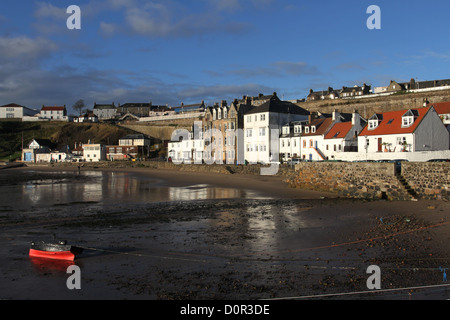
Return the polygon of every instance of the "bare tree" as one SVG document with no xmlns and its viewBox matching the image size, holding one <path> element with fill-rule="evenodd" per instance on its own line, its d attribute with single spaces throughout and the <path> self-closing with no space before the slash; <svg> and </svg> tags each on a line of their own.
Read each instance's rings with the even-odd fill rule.
<svg viewBox="0 0 450 320">
<path fill-rule="evenodd" d="M 72 107 L 74 110 L 78 110 L 81 117 L 82 111 L 85 107 L 85 104 L 83 99 L 79 99 Z"/>
</svg>

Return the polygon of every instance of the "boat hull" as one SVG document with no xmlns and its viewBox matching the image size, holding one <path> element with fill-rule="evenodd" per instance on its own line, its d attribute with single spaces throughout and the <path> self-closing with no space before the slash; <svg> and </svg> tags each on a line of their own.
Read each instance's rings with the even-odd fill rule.
<svg viewBox="0 0 450 320">
<path fill-rule="evenodd" d="M 75 260 L 75 254 L 70 251 L 44 251 L 32 249 L 30 249 L 29 252 L 29 256 L 32 257 L 60 260 L 73 261 Z"/>
<path fill-rule="evenodd" d="M 41 242 L 37 243 L 33 242 L 29 251 L 30 257 L 34 257 L 41 258 L 61 260 L 71 261 L 75 260 L 75 257 L 82 252 L 81 248 L 68 245 L 63 241 L 56 244 L 54 243 L 49 243 Z"/>
</svg>

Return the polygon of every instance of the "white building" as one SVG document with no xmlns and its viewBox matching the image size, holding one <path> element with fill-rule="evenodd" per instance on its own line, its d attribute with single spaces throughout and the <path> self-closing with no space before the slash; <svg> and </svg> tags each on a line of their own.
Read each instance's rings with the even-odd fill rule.
<svg viewBox="0 0 450 320">
<path fill-rule="evenodd" d="M 307 120 L 309 115 L 308 111 L 292 103 L 280 100 L 274 93 L 270 100 L 259 106 L 244 114 L 244 159 L 250 163 L 272 163 L 279 162 L 280 146 L 280 135 L 284 124 L 293 121 L 298 121 Z"/>
<path fill-rule="evenodd" d="M 106 159 L 106 151 L 105 147 L 100 144 L 83 144 L 82 149 L 83 147 L 83 153 L 82 157 L 83 161 L 88 162 L 95 162 L 102 161 Z"/>
<path fill-rule="evenodd" d="M 280 153 L 282 161 L 289 161 L 290 159 L 301 158 L 301 136 L 305 126 L 307 126 L 308 121 L 295 121 L 290 123 L 285 124 L 282 128 L 282 132 L 280 138 Z"/>
<path fill-rule="evenodd" d="M 35 115 L 40 112 L 36 111 L 38 110 L 33 110 L 29 108 L 16 104 L 12 103 L 14 104 L 3 105 L 5 106 L 0 106 L 0 119 L 21 119 L 28 116 L 30 117 Z"/>
<path fill-rule="evenodd" d="M 353 112 L 351 121 L 335 122 L 325 136 L 323 142 L 322 151 L 325 156 L 326 160 L 336 160 L 336 153 L 347 152 L 354 152 L 358 151 L 358 137 L 360 133 L 364 128 L 367 122 L 365 119 L 363 119 L 356 111 Z"/>
<path fill-rule="evenodd" d="M 324 137 L 333 124 L 333 118 L 329 117 L 323 118 L 313 118 L 312 116 L 308 124 L 308 125 L 303 128 L 303 133 L 301 139 L 301 159 L 308 161 L 322 161 L 326 160 L 326 156 L 324 152 Z"/>
<path fill-rule="evenodd" d="M 43 106 L 40 113 L 40 118 L 43 119 L 57 121 L 68 121 L 69 119 L 67 115 L 67 112 L 65 104 L 64 106 Z"/>
<path fill-rule="evenodd" d="M 396 111 L 374 114 L 370 119 L 358 138 L 359 152 L 371 153 L 382 152 L 410 152 L 429 151 L 448 150 L 449 146 L 449 133 L 433 106 L 424 108 Z"/>
<path fill-rule="evenodd" d="M 206 154 L 205 149 L 205 143 L 204 136 L 201 125 L 194 124 L 192 132 L 187 131 L 189 130 L 181 129 L 175 130 L 172 135 L 171 141 L 168 144 L 168 156 L 173 163 L 178 164 L 184 163 L 187 164 L 193 163 L 198 164 L 202 164 Z"/>
</svg>

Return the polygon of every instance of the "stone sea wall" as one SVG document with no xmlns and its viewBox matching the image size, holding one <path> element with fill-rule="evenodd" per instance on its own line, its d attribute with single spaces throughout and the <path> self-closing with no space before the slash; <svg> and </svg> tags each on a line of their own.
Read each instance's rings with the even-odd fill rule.
<svg viewBox="0 0 450 320">
<path fill-rule="evenodd" d="M 297 175 L 288 181 L 291 187 L 316 190 L 318 191 L 335 192 L 345 197 L 360 198 L 372 200 L 377 199 L 402 200 L 410 200 L 411 196 L 395 174 L 395 167 L 393 163 L 373 163 L 359 162 L 355 163 L 345 162 L 306 162 L 296 165 Z"/>
<path fill-rule="evenodd" d="M 450 163 L 446 162 L 417 163 L 407 162 L 402 164 L 402 175 L 411 187 L 417 194 L 419 198 L 428 199 L 450 200 Z"/>
<path fill-rule="evenodd" d="M 394 163 L 350 162 L 306 162 L 296 165 L 296 174 L 287 180 L 291 187 L 331 192 L 336 192 L 341 195 L 354 198 L 400 200 L 425 199 L 450 200 L 450 194 L 449 175 L 450 163 L 417 163 L 403 162 L 400 171 L 396 172 L 396 167 Z"/>
</svg>

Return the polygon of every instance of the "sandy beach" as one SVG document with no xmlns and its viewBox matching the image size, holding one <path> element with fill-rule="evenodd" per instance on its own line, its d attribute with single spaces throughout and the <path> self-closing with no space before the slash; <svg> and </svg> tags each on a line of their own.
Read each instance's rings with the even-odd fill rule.
<svg viewBox="0 0 450 320">
<path fill-rule="evenodd" d="M 54 300 L 108 299 L 113 300 L 234 300 L 291 299 L 450 299 L 450 293 L 446 276 L 449 266 L 450 203 L 443 201 L 366 201 L 340 198 L 336 195 L 288 188 L 281 177 L 272 176 L 204 174 L 143 168 L 83 168 L 79 176 L 77 167 L 27 167 L 0 171 L 0 226 L 1 230 L 0 243 L 0 299 Z M 133 193 L 125 194 L 108 192 L 105 200 L 82 200 L 57 194 L 59 198 L 25 207 L 31 197 L 16 199 L 7 192 L 13 187 L 27 195 L 44 186 L 60 193 L 59 185 L 84 185 L 87 178 L 94 187 L 94 179 L 86 174 L 94 170 L 108 176 L 113 172 L 141 182 L 136 188 L 141 193 L 152 192 L 154 185 L 160 190 L 167 188 L 188 193 L 194 190 L 203 190 L 206 197 L 188 201 L 164 199 L 145 202 L 140 198 L 133 202 Z M 74 263 L 81 268 L 81 290 L 69 290 L 66 285 L 68 264 L 29 259 L 28 250 L 31 241 L 48 240 L 61 238 L 86 249 Z M 367 285 L 367 268 L 372 265 L 380 266 L 382 291 L 369 291 Z"/>
</svg>

